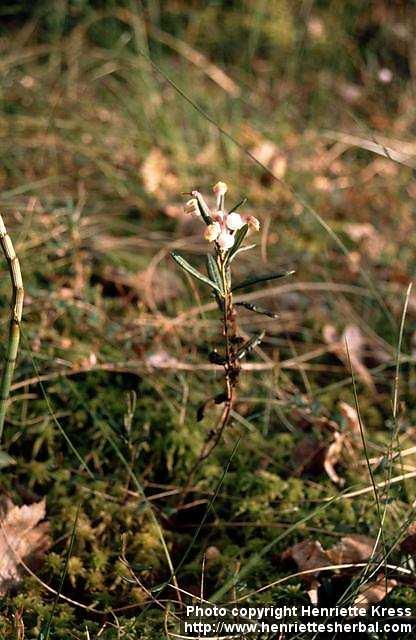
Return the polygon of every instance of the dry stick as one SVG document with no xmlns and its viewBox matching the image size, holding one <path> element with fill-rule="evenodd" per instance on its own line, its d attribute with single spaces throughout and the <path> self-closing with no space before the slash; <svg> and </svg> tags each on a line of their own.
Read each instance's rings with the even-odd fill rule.
<svg viewBox="0 0 416 640">
<path fill-rule="evenodd" d="M 12 297 L 10 305 L 10 317 L 7 348 L 3 371 L 0 386 L 0 443 L 2 437 L 10 390 L 20 339 L 20 326 L 22 315 L 24 296 L 24 290 L 19 261 L 17 257 L 10 237 L 6 229 L 2 216 L 0 214 L 0 243 L 8 265 L 12 286 Z"/>
</svg>

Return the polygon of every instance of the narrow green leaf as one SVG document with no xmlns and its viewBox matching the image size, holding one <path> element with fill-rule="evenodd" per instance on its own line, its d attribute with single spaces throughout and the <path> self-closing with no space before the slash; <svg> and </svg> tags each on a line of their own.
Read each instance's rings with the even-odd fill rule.
<svg viewBox="0 0 416 640">
<path fill-rule="evenodd" d="M 192 196 L 197 200 L 199 211 L 206 225 L 209 225 L 213 223 L 213 221 L 211 217 L 209 208 L 206 203 L 201 194 L 197 191 L 192 191 Z"/>
<path fill-rule="evenodd" d="M 221 289 L 219 289 L 217 285 L 204 275 L 196 269 L 181 256 L 175 252 L 171 252 L 171 256 L 174 260 L 183 270 L 187 272 L 195 278 L 200 281 L 208 285 L 212 288 L 217 291 L 221 294 Z"/>
<path fill-rule="evenodd" d="M 235 239 L 234 244 L 229 250 L 226 257 L 226 262 L 230 262 L 239 249 L 247 234 L 248 230 L 248 225 L 246 224 L 238 230 L 235 234 Z"/>
<path fill-rule="evenodd" d="M 228 214 L 235 212 L 241 206 L 242 206 L 247 202 L 247 198 L 244 198 L 235 205 L 228 211 Z"/>
<path fill-rule="evenodd" d="M 293 271 L 288 271 L 276 272 L 268 274 L 264 274 L 259 276 L 254 276 L 236 285 L 232 289 L 233 292 L 239 289 L 254 285 L 255 284 L 289 276 L 296 272 L 292 270 Z"/>
<path fill-rule="evenodd" d="M 241 306 L 252 312 L 267 316 L 268 317 L 275 319 L 279 317 L 279 315 L 273 312 L 253 304 L 246 302 L 238 302 L 234 304 L 237 306 Z"/>
<path fill-rule="evenodd" d="M 215 283 L 222 293 L 223 291 L 223 285 L 221 276 L 217 262 L 211 254 L 207 254 L 207 268 L 208 274 L 211 280 Z"/>
<path fill-rule="evenodd" d="M 262 331 L 259 335 L 253 337 L 244 344 L 238 351 L 236 355 L 236 360 L 239 360 L 243 358 L 255 348 L 263 339 L 266 331 Z"/>
</svg>

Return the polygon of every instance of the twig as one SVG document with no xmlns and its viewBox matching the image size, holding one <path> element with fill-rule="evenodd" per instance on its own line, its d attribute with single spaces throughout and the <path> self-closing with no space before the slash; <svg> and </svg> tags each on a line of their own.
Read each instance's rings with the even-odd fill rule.
<svg viewBox="0 0 416 640">
<path fill-rule="evenodd" d="M 20 326 L 22 315 L 24 296 L 24 290 L 19 261 L 17 257 L 10 237 L 6 229 L 3 219 L 0 214 L 0 243 L 8 265 L 12 286 L 12 298 L 10 304 L 10 319 L 6 354 L 2 376 L 0 384 L 0 443 L 2 437 L 10 390 L 20 339 Z"/>
</svg>

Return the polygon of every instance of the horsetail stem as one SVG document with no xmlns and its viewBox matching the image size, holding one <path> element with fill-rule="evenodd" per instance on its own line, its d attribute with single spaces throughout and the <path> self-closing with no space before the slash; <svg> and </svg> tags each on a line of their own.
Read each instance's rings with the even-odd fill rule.
<svg viewBox="0 0 416 640">
<path fill-rule="evenodd" d="M 22 315 L 24 296 L 24 291 L 22 278 L 19 261 L 16 255 L 13 244 L 5 226 L 2 216 L 0 214 L 0 243 L 8 265 L 12 286 L 12 297 L 10 303 L 10 317 L 6 355 L 0 385 L 0 443 L 2 437 L 10 390 L 20 339 L 20 326 Z"/>
</svg>

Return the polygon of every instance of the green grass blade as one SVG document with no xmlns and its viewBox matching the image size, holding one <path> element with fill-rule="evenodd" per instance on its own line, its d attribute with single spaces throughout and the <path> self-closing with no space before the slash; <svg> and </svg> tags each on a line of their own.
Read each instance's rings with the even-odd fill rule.
<svg viewBox="0 0 416 640">
<path fill-rule="evenodd" d="M 296 272 L 292 270 L 288 271 L 275 272 L 268 274 L 264 274 L 259 276 L 255 276 L 248 278 L 242 282 L 235 285 L 232 289 L 233 292 L 239 289 L 245 288 L 256 284 L 266 282 L 272 280 L 286 277 L 291 275 Z"/>
<path fill-rule="evenodd" d="M 71 533 L 70 543 L 66 554 L 64 566 L 59 585 L 54 601 L 50 615 L 47 622 L 44 630 L 41 630 L 39 636 L 38 635 L 39 640 L 49 640 L 51 626 L 57 605 L 60 596 L 62 592 L 64 581 L 68 571 L 69 561 L 72 554 L 75 538 L 76 530 L 79 514 L 80 509 L 80 505 L 78 505 Z"/>
</svg>

